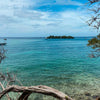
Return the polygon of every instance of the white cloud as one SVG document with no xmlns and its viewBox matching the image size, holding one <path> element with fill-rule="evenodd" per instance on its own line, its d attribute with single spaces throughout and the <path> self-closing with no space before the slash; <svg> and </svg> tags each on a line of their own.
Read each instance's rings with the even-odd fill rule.
<svg viewBox="0 0 100 100">
<path fill-rule="evenodd" d="M 79 2 L 78 2 L 74 0 L 75 1 L 71 0 L 56 0 L 56 4 L 65 5 L 76 5 L 79 6 L 83 4 Z"/>
<path fill-rule="evenodd" d="M 29 10 L 23 10 L 25 11 L 21 10 L 15 10 L 14 12 L 14 16 L 20 17 L 21 18 L 25 18 L 34 20 L 38 20 L 41 19 L 41 18 L 43 15 L 41 12 Z"/>
<path fill-rule="evenodd" d="M 60 35 L 61 34 L 66 35 L 67 33 L 71 34 L 76 35 L 82 32 L 81 36 L 82 35 L 86 35 L 90 31 L 88 25 L 87 27 L 85 21 L 81 21 L 83 20 L 79 17 L 81 17 L 85 15 L 80 13 L 82 11 L 72 11 L 72 10 L 61 12 L 55 12 L 57 13 L 49 12 L 45 12 L 39 11 L 32 9 L 29 8 L 33 6 L 35 7 L 37 3 L 43 2 L 43 0 L 40 0 L 40 2 L 36 0 L 38 2 L 32 2 L 32 0 L 3 0 L 1 1 L 0 2 L 0 32 L 2 36 L 46 36 L 52 34 L 56 34 Z M 67 0 L 67 3 L 66 0 L 56 0 L 55 4 L 63 4 L 70 5 L 74 3 L 74 5 L 79 5 L 81 4 L 75 1 L 69 0 Z M 91 28 L 91 32 L 89 33 L 93 33 Z M 82 31 L 83 29 L 83 33 Z"/>
<path fill-rule="evenodd" d="M 33 0 L 36 2 L 36 6 L 40 6 L 51 5 L 72 5 L 81 6 L 83 4 L 74 0 Z"/>
</svg>

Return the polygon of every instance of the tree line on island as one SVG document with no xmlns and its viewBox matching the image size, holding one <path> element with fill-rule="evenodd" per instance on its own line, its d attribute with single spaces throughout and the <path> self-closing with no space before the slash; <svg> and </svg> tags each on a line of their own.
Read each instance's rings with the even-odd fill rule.
<svg viewBox="0 0 100 100">
<path fill-rule="evenodd" d="M 50 36 L 49 36 L 45 39 L 74 39 L 74 37 L 70 36 L 56 36 L 52 35 Z"/>
</svg>

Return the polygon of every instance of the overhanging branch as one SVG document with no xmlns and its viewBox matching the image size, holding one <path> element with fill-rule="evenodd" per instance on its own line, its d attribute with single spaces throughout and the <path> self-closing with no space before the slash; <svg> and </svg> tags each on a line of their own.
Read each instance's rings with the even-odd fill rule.
<svg viewBox="0 0 100 100">
<path fill-rule="evenodd" d="M 22 94 L 19 98 L 19 100 L 27 100 L 29 95 L 32 93 L 38 93 L 50 96 L 52 96 L 60 100 L 73 100 L 73 99 L 62 92 L 50 87 L 41 85 L 39 86 L 34 86 L 28 87 L 20 86 L 12 85 L 14 86 L 10 86 L 6 88 L 6 89 L 1 92 L 0 93 L 0 99 L 6 94 L 10 92 L 21 92 Z"/>
</svg>

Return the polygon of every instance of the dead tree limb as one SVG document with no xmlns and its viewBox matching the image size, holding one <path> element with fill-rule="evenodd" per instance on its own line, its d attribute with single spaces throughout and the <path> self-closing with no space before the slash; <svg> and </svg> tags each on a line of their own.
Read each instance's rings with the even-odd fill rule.
<svg viewBox="0 0 100 100">
<path fill-rule="evenodd" d="M 5 89 L 1 82 L 0 81 L 0 85 L 2 89 L 2 90 L 6 90 Z M 6 95 L 8 100 L 12 100 L 11 99 L 7 93 Z"/>
<path fill-rule="evenodd" d="M 18 100 L 27 100 L 29 96 L 30 96 L 32 92 L 23 92 L 21 96 L 20 96 Z"/>
<path fill-rule="evenodd" d="M 0 99 L 6 94 L 10 92 L 21 92 L 22 94 L 19 98 L 19 100 L 27 100 L 29 95 L 32 93 L 38 93 L 50 96 L 52 96 L 60 100 L 73 100 L 73 99 L 62 92 L 50 87 L 41 85 L 39 86 L 33 86 L 29 87 L 21 86 L 12 85 L 14 86 L 10 86 L 6 88 L 6 89 L 1 92 L 0 93 Z"/>
</svg>

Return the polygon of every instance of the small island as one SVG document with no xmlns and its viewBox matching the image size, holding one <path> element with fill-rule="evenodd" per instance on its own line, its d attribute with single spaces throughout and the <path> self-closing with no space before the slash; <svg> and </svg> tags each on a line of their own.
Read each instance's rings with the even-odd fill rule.
<svg viewBox="0 0 100 100">
<path fill-rule="evenodd" d="M 70 36 L 55 36 L 51 35 L 53 36 L 49 36 L 45 39 L 74 39 L 74 37 Z"/>
</svg>

